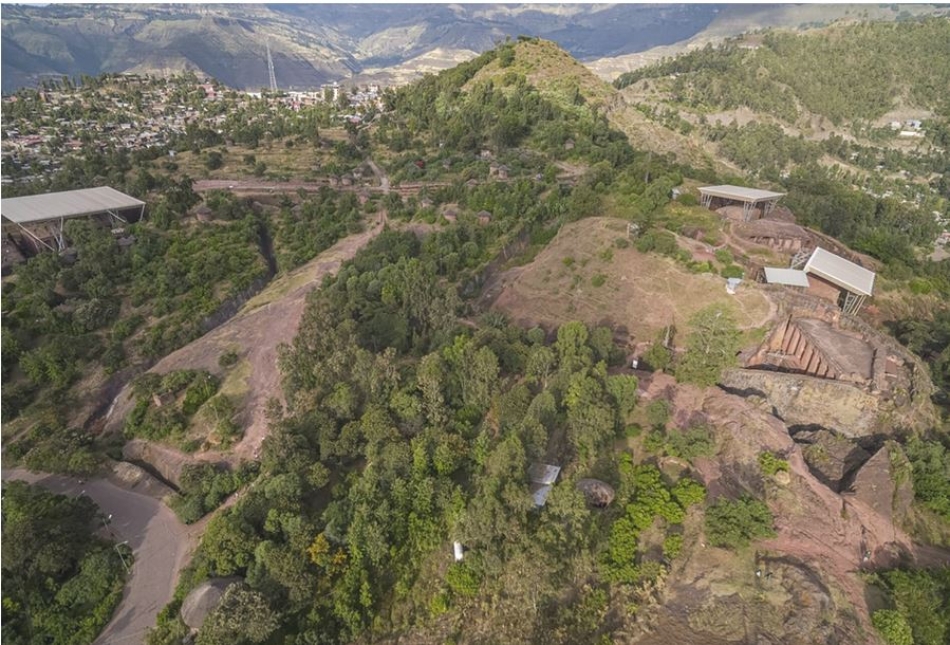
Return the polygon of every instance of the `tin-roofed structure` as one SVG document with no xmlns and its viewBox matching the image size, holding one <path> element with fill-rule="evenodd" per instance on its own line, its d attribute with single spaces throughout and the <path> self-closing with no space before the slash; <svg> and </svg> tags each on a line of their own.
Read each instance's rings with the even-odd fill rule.
<svg viewBox="0 0 950 645">
<path fill-rule="evenodd" d="M 764 267 L 764 279 L 767 284 L 775 284 L 808 289 L 809 285 L 807 274 L 801 270 L 786 268 Z"/>
<path fill-rule="evenodd" d="M 547 498 L 561 469 L 559 466 L 540 463 L 533 463 L 528 469 L 528 476 L 531 482 L 530 492 L 534 503 L 537 508 L 544 506 Z"/>
<path fill-rule="evenodd" d="M 849 314 L 856 314 L 860 309 L 866 298 L 873 295 L 873 287 L 876 273 L 833 253 L 817 247 L 804 265 L 803 270 L 809 277 L 810 281 L 816 279 L 825 285 L 837 289 L 837 300 L 843 311 Z"/>
<path fill-rule="evenodd" d="M 30 242 L 36 252 L 45 249 L 61 251 L 67 246 L 62 232 L 66 220 L 85 217 L 102 218 L 112 225 L 120 225 L 139 220 L 144 214 L 145 203 L 110 187 L 92 188 L 4 199 L 0 200 L 0 209 L 5 229 L 12 233 L 17 233 Z"/>
<path fill-rule="evenodd" d="M 763 215 L 768 215 L 776 205 L 778 200 L 786 194 L 782 193 L 731 185 L 720 185 L 699 188 L 701 196 L 701 203 L 704 207 L 712 209 L 715 200 L 721 206 L 735 201 L 742 204 L 744 221 L 751 221 L 756 208 L 759 204 L 763 204 Z"/>
</svg>

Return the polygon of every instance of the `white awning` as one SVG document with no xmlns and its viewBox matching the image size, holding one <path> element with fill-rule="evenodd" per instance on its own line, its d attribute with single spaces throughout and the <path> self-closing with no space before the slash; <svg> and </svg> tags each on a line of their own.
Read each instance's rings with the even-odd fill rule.
<svg viewBox="0 0 950 645">
<path fill-rule="evenodd" d="M 757 203 L 763 201 L 768 201 L 777 200 L 786 194 L 782 193 L 750 188 L 730 185 L 721 185 L 698 188 L 701 194 L 749 203 Z"/>
<path fill-rule="evenodd" d="M 798 287 L 809 287 L 808 277 L 804 271 L 794 269 L 784 268 L 764 267 L 766 283 L 771 284 L 777 284 Z"/>
<path fill-rule="evenodd" d="M 806 273 L 811 273 L 831 282 L 853 293 L 868 296 L 872 295 L 874 282 L 876 274 L 844 258 L 818 247 L 806 263 L 803 269 Z"/>
</svg>

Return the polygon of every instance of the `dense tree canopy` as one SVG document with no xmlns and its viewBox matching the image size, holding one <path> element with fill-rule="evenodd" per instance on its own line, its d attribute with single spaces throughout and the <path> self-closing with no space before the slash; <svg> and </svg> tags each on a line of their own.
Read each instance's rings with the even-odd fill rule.
<svg viewBox="0 0 950 645">
<path fill-rule="evenodd" d="M 13 645 L 43 643 L 54 645 L 86 645 L 92 642 L 108 621 L 121 596 L 125 574 L 119 553 L 109 543 L 94 535 L 101 522 L 95 504 L 87 497 L 70 498 L 53 494 L 21 482 L 3 483 L 2 528 L 3 611 L 3 642 Z"/>
</svg>

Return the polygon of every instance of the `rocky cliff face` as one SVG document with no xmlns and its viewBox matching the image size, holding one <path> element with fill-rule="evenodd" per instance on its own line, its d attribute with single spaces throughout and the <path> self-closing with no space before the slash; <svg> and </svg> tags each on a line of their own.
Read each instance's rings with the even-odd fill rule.
<svg viewBox="0 0 950 645">
<path fill-rule="evenodd" d="M 846 383 L 813 377 L 758 370 L 733 369 L 724 373 L 721 384 L 727 391 L 744 396 L 756 396 L 768 402 L 776 416 L 789 426 L 808 426 L 815 425 L 833 429 L 847 437 L 860 437 L 872 435 L 889 429 L 886 423 L 892 410 L 884 409 L 878 397 Z"/>
</svg>

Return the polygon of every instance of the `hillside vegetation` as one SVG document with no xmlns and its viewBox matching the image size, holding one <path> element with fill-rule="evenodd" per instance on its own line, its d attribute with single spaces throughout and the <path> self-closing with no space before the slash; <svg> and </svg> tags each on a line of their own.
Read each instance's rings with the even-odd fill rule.
<svg viewBox="0 0 950 645">
<path fill-rule="evenodd" d="M 256 232 L 261 243 L 273 237 L 278 268 L 285 270 L 311 258 L 329 240 L 358 228 L 359 213 L 379 215 L 363 246 L 318 283 L 286 285 L 263 297 L 307 299 L 294 339 L 276 350 L 282 396 L 255 402 L 254 419 L 265 419 L 252 463 L 231 474 L 210 466 L 185 469 L 175 507 L 190 522 L 237 493 L 208 519 L 200 546 L 147 642 L 151 645 L 320 644 L 375 642 L 605 645 L 610 642 L 685 642 L 659 618 L 668 603 L 682 625 L 705 642 L 736 641 L 751 633 L 790 645 L 875 641 L 859 547 L 875 549 L 873 566 L 881 573 L 901 563 L 896 551 L 923 564 L 940 561 L 943 551 L 920 544 L 860 498 L 847 502 L 811 473 L 785 424 L 768 406 L 713 387 L 762 336 L 760 327 L 773 319 L 772 295 L 748 280 L 736 296 L 725 293 L 725 278 L 743 276 L 752 263 L 724 247 L 729 229 L 717 215 L 696 205 L 696 184 L 752 181 L 686 165 L 651 148 L 638 149 L 609 120 L 617 90 L 591 81 L 550 43 L 507 42 L 458 67 L 386 93 L 368 125 L 350 122 L 334 153 L 352 169 L 365 164 L 380 181 L 293 195 L 298 184 L 269 184 L 284 195 L 260 195 L 267 208 L 212 192 L 205 200 L 218 222 L 190 222 L 187 205 L 166 203 L 140 230 L 143 240 L 177 235 L 196 246 L 209 229 Z M 914 254 L 932 232 L 909 203 L 865 194 L 824 170 L 805 164 L 788 177 L 788 201 L 802 220 L 860 244 L 881 263 L 881 284 L 894 291 L 929 290 L 933 297 L 950 297 L 947 267 Z M 129 414 L 115 411 L 114 423 L 172 453 L 192 417 L 219 422 L 222 449 L 244 429 L 221 394 L 244 364 L 239 351 L 259 341 L 237 329 L 227 346 L 206 342 L 203 371 L 170 365 L 136 380 Z M 942 528 L 946 518 L 947 433 L 938 427 L 890 428 L 904 484 L 899 496 Z M 485 292 L 508 270 L 544 282 L 560 308 L 545 327 L 516 323 L 485 305 Z M 34 424 L 12 452 L 37 467 L 71 469 L 71 453 L 94 465 L 110 438 Z M 83 247 L 75 265 L 33 258 L 13 278 L 37 274 L 49 307 L 59 306 L 62 288 L 90 294 L 98 276 L 75 271 L 103 256 L 134 282 L 134 273 L 104 244 Z M 572 319 L 566 295 L 591 291 L 590 310 L 633 291 L 640 306 L 617 312 L 644 343 L 652 373 L 631 372 L 618 325 Z M 194 636 L 179 612 L 188 593 L 205 579 L 242 577 Z M 877 621 L 906 634 L 904 623 L 923 613 L 943 586 L 912 606 L 896 575 L 881 577 L 894 599 Z M 276 145 L 323 146 L 321 136 L 303 134 L 314 113 L 285 111 Z M 231 157 L 235 135 L 193 130 L 185 147 Z M 544 501 L 531 495 L 536 464 L 557 465 L 561 471 Z M 904 340 L 938 356 L 939 334 L 929 328 L 910 327 Z M 245 266 L 218 259 L 221 277 L 244 276 Z M 38 335 L 24 354 L 45 352 L 54 341 Z M 926 628 L 927 638 L 946 636 L 943 615 Z M 656 283 L 639 292 L 618 285 L 653 277 Z M 113 307 L 128 294 L 124 283 L 108 294 Z M 234 457 L 196 445 L 204 460 Z M 258 133 L 224 121 L 254 144 Z M 26 334 L 28 319 L 18 312 L 15 331 Z M 551 71 L 561 64 L 570 70 L 561 83 Z M 234 370 L 218 383 L 214 366 Z M 799 533 L 810 518 L 816 531 Z"/>
<path fill-rule="evenodd" d="M 20 482 L 4 483 L 2 516 L 3 602 L 3 642 L 12 645 L 30 645 L 41 642 L 53 645 L 86 645 L 92 642 L 108 621 L 112 611 L 121 598 L 126 566 L 132 563 L 130 551 L 127 545 L 114 545 L 96 534 L 106 523 L 89 497 L 71 498 Z"/>
<path fill-rule="evenodd" d="M 945 113 L 950 109 L 950 101 L 946 89 L 950 84 L 950 19 L 934 18 L 917 22 L 881 23 L 860 23 L 803 34 L 770 32 L 761 38 L 761 46 L 752 48 L 733 42 L 717 47 L 711 46 L 620 76 L 614 84 L 620 89 L 644 79 L 659 79 L 674 76 L 668 86 L 674 102 L 702 110 L 728 109 L 743 106 L 793 122 L 803 109 L 825 117 L 835 124 L 861 119 L 873 121 L 895 107 L 910 106 Z"/>
</svg>

